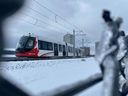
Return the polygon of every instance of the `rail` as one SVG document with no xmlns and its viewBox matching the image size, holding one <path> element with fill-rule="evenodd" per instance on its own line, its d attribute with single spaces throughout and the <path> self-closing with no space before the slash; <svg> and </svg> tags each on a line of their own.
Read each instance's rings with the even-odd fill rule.
<svg viewBox="0 0 128 96">
<path fill-rule="evenodd" d="M 38 95 L 40 96 L 72 96 L 79 93 L 88 88 L 101 81 L 103 81 L 104 85 L 103 91 L 103 95 L 101 96 L 126 96 L 126 95 L 128 92 L 128 86 L 126 86 L 126 88 L 120 92 L 119 89 L 119 63 L 116 57 L 120 46 L 119 45 L 117 42 L 118 38 L 119 29 L 121 24 L 121 19 L 119 18 L 118 17 L 115 21 L 110 18 L 110 16 L 109 11 L 104 11 L 103 16 L 104 21 L 105 21 L 108 28 L 108 30 L 103 34 L 105 34 L 105 38 L 103 37 L 99 44 L 100 50 L 97 50 L 96 58 L 100 64 L 101 69 L 102 71 L 102 75 L 101 73 L 95 74 L 84 80 L 79 81 L 70 85 L 63 86 L 54 90 L 52 90 L 48 92 L 44 92 L 41 94 Z M 0 56 L 2 55 L 3 47 L 4 46 L 3 41 L 3 23 L 6 18 L 14 13 L 23 5 L 24 1 L 25 0 L 0 0 L 0 40 Z M 0 78 L 0 95 L 3 96 L 30 96 L 29 93 L 24 92 L 24 91 L 17 86 L 8 81 L 8 80 L 1 75 Z M 107 33 L 107 37 L 106 35 Z M 107 88 L 106 86 L 107 84 Z"/>
</svg>

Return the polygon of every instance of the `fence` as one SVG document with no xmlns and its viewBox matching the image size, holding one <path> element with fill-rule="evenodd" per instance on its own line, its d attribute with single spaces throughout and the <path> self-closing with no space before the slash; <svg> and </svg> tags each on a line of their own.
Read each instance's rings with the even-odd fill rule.
<svg viewBox="0 0 128 96">
<path fill-rule="evenodd" d="M 97 50 L 97 59 L 101 65 L 102 73 L 103 74 L 99 73 L 95 74 L 84 80 L 79 81 L 73 84 L 65 86 L 63 86 L 54 90 L 48 92 L 44 92 L 41 94 L 38 95 L 41 96 L 72 96 L 94 85 L 103 80 L 104 86 L 105 86 L 103 89 L 103 96 L 126 96 L 126 95 L 128 92 L 128 85 L 121 93 L 119 90 L 119 68 L 117 59 L 114 57 L 116 57 L 116 53 L 119 48 L 119 46 L 117 43 L 118 36 L 114 36 L 117 34 L 118 34 L 121 21 L 118 17 L 118 19 L 114 21 L 110 18 L 109 13 L 108 11 L 104 11 L 103 15 L 103 19 L 104 19 L 109 29 L 109 31 L 106 31 L 105 37 L 105 38 L 103 37 L 100 43 L 100 50 Z M 4 20 L 9 16 L 14 13 L 23 5 L 24 1 L 22 0 L 1 0 L 0 3 L 0 43 L 0 56 L 2 55 L 3 45 L 3 32 L 2 28 Z M 30 96 L 29 93 L 26 93 L 21 89 L 17 86 L 14 85 L 1 75 L 0 78 L 0 95 L 3 96 Z M 107 33 L 108 36 L 106 36 Z"/>
</svg>

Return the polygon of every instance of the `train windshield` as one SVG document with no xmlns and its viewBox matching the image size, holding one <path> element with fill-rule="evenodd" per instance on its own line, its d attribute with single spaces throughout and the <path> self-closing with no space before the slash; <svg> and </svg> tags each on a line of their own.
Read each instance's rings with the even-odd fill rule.
<svg viewBox="0 0 128 96">
<path fill-rule="evenodd" d="M 21 37 L 21 38 L 17 46 L 16 51 L 27 51 L 31 50 L 34 46 L 34 42 L 35 38 L 34 37 L 25 36 Z"/>
</svg>

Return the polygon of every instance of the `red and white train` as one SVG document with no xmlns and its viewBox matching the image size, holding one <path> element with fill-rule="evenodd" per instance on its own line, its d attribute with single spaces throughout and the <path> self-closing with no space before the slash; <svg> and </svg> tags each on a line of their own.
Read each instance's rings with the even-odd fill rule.
<svg viewBox="0 0 128 96">
<path fill-rule="evenodd" d="M 59 56 L 73 56 L 73 48 L 71 44 L 65 44 L 63 41 L 63 44 L 60 44 L 55 42 L 51 42 L 44 40 L 42 40 L 34 36 L 31 36 L 29 33 L 29 36 L 22 36 L 19 41 L 16 48 L 16 56 L 19 57 L 44 57 Z M 76 56 L 80 56 L 80 51 L 79 49 L 75 49 L 75 52 Z"/>
</svg>

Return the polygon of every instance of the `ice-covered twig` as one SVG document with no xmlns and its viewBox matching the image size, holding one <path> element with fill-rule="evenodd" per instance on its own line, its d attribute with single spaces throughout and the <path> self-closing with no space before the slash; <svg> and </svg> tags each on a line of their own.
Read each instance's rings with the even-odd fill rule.
<svg viewBox="0 0 128 96">
<path fill-rule="evenodd" d="M 128 88 L 127 81 L 124 85 L 123 90 L 122 88 L 121 96 L 126 96 L 128 93 Z"/>
</svg>

